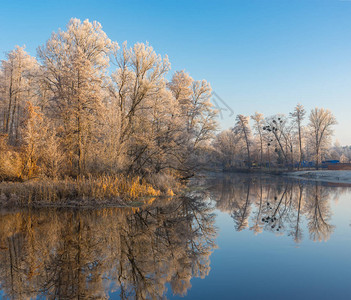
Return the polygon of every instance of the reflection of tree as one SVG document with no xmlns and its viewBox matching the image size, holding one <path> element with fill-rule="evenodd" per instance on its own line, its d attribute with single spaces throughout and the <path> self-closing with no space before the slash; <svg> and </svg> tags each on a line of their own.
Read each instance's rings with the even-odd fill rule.
<svg viewBox="0 0 351 300">
<path fill-rule="evenodd" d="M 285 232 L 292 237 L 296 243 L 300 243 L 303 235 L 303 229 L 302 225 L 305 218 L 308 222 L 308 228 L 311 239 L 320 241 L 328 239 L 334 228 L 329 223 L 331 216 L 329 204 L 331 199 L 331 195 L 339 195 L 343 190 L 334 188 L 332 193 L 330 193 L 330 187 L 321 185 L 317 183 L 308 183 L 295 180 L 287 180 L 283 178 L 274 178 L 270 177 L 240 174 L 241 175 L 231 174 L 222 178 L 212 179 L 211 192 L 211 196 L 216 202 L 217 208 L 230 214 L 234 220 L 236 230 L 240 231 L 248 227 L 256 234 L 260 233 L 264 230 L 282 234 Z"/>
<path fill-rule="evenodd" d="M 293 235 L 294 239 L 294 240 L 296 243 L 300 243 L 302 239 L 302 232 L 300 224 L 301 222 L 301 209 L 303 205 L 302 201 L 303 199 L 303 185 L 301 184 L 298 185 L 299 189 L 299 192 L 297 200 L 297 204 L 296 211 L 297 212 L 296 221 L 293 227 L 293 229 L 291 235 Z"/>
<path fill-rule="evenodd" d="M 260 182 L 260 186 L 258 194 L 254 197 L 257 197 L 257 200 L 255 204 L 257 208 L 256 212 L 253 213 L 253 223 L 254 223 L 250 228 L 250 230 L 253 230 L 255 234 L 256 235 L 260 233 L 262 233 L 262 222 L 260 221 L 262 212 L 263 200 L 263 187 L 261 183 Z M 267 194 L 267 199 L 269 196 L 269 189 L 268 187 Z M 261 181 L 261 177 L 259 180 Z"/>
<path fill-rule="evenodd" d="M 251 210 L 250 195 L 250 190 L 251 182 L 250 180 L 246 182 L 246 184 L 247 188 L 246 193 L 237 198 L 239 200 L 236 202 L 236 206 L 235 208 L 232 212 L 232 218 L 233 218 L 236 225 L 235 227 L 237 231 L 240 231 L 248 227 L 248 219 L 250 215 Z"/>
<path fill-rule="evenodd" d="M 310 236 L 313 241 L 327 241 L 334 229 L 334 227 L 328 223 L 330 221 L 331 215 L 328 190 L 324 189 L 320 186 L 317 185 L 311 189 L 308 195 L 309 198 L 306 205 L 307 213 L 308 225 Z"/>
<path fill-rule="evenodd" d="M 221 210 L 230 213 L 235 222 L 235 226 L 236 230 L 240 231 L 244 229 L 248 226 L 248 218 L 251 212 L 251 194 L 250 196 L 251 179 L 246 177 L 240 178 L 238 177 L 234 184 L 229 176 L 222 179 L 224 180 L 219 180 L 215 181 L 215 186 L 212 187 L 216 191 L 216 195 L 217 207 Z"/>
<path fill-rule="evenodd" d="M 207 202 L 192 198 L 184 198 L 151 205 L 143 209 L 109 208 L 98 210 L 75 210 L 45 209 L 2 214 L 0 221 L 0 280 L 1 288 L 8 297 L 15 299 L 34 298 L 40 295 L 55 299 L 83 299 L 92 298 L 101 299 L 108 298 L 108 290 L 119 290 L 121 299 L 155 299 L 164 297 L 168 282 L 175 294 L 184 295 L 191 286 L 190 281 L 192 277 L 206 277 L 210 269 L 209 257 L 214 247 L 215 230 L 212 209 Z"/>
</svg>

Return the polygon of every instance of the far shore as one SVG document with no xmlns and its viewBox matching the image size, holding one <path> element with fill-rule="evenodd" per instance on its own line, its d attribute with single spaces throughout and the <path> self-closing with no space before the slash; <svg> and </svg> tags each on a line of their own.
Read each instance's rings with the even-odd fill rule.
<svg viewBox="0 0 351 300">
<path fill-rule="evenodd" d="M 351 184 L 351 170 L 306 170 L 302 171 L 298 171 L 286 172 L 282 174 L 284 175 L 295 178 L 302 178 L 317 181 L 321 181 L 335 183 L 342 183 Z"/>
<path fill-rule="evenodd" d="M 314 180 L 312 181 L 328 182 L 332 183 L 351 184 L 351 170 L 315 170 L 311 169 L 307 170 L 294 170 L 272 169 L 258 169 L 236 168 L 231 169 L 223 170 L 224 172 L 233 173 L 239 173 L 262 174 L 284 176 L 297 179 Z"/>
</svg>

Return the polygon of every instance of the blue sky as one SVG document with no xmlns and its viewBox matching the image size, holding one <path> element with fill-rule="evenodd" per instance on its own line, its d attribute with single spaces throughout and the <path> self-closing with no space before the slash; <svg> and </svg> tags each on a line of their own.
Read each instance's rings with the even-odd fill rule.
<svg viewBox="0 0 351 300">
<path fill-rule="evenodd" d="M 4 53 L 14 48 L 15 45 L 26 45 L 27 51 L 32 55 L 36 55 L 36 48 L 47 40 L 52 32 L 65 27 L 70 18 L 74 17 L 99 21 L 110 38 L 120 43 L 127 40 L 129 44 L 148 41 L 158 53 L 169 56 L 172 66 L 172 71 L 184 69 L 195 79 L 205 79 L 210 82 L 214 91 L 231 107 L 235 114 L 252 114 L 256 111 L 269 115 L 276 113 L 288 114 L 299 101 L 309 110 L 317 106 L 331 109 L 340 124 L 336 128 L 336 137 L 343 145 L 351 143 L 351 1 L 327 0 L 293 0 L 187 1 L 118 1 L 74 1 L 58 0 L 34 1 L 0 0 L 0 59 L 4 59 Z M 234 116 L 230 118 L 228 113 L 224 113 L 221 122 L 223 129 L 234 124 Z"/>
</svg>

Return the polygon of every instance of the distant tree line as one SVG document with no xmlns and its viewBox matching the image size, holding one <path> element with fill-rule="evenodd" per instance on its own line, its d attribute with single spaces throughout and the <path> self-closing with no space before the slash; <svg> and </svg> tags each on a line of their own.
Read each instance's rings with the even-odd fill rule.
<svg viewBox="0 0 351 300">
<path fill-rule="evenodd" d="M 312 109 L 306 120 L 306 111 L 302 105 L 298 104 L 288 116 L 282 114 L 278 114 L 264 118 L 263 114 L 257 112 L 251 116 L 237 115 L 234 127 L 223 131 L 218 134 L 213 142 L 216 160 L 228 168 L 235 167 L 255 167 L 268 168 L 273 167 L 298 168 L 312 166 L 318 168 L 323 160 L 330 159 L 337 159 L 343 162 L 349 162 L 351 158 L 351 153 L 350 149 L 338 147 L 331 148 L 331 139 L 333 135 L 333 126 L 338 123 L 331 111 L 323 108 L 316 108 Z"/>
<path fill-rule="evenodd" d="M 77 19 L 71 19 L 66 29 L 54 32 L 48 41 L 37 49 L 37 58 L 31 57 L 23 48 L 18 46 L 7 54 L 6 59 L 1 62 L 0 77 L 0 179 L 25 178 L 42 175 L 50 177 L 75 176 L 98 173 L 111 173 L 122 172 L 144 176 L 156 173 L 167 173 L 184 178 L 192 176 L 200 164 L 200 153 L 207 149 L 217 127 L 215 118 L 216 112 L 210 103 L 211 91 L 210 85 L 206 80 L 196 81 L 184 71 L 175 72 L 171 80 L 167 81 L 166 77 L 170 69 L 170 64 L 167 56 L 161 57 L 148 44 L 138 43 L 131 47 L 125 43 L 121 46 L 109 39 L 98 22 L 81 21 Z"/>
</svg>

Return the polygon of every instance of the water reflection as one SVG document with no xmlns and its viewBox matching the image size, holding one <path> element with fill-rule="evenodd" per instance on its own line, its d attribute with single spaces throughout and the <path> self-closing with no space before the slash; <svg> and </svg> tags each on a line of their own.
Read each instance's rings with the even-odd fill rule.
<svg viewBox="0 0 351 300">
<path fill-rule="evenodd" d="M 204 278 L 210 271 L 210 256 L 215 246 L 214 241 L 216 233 L 214 222 L 213 208 L 200 197 L 192 197 L 154 203 L 143 209 L 108 208 L 97 210 L 79 210 L 45 209 L 16 212 L 2 212 L 0 220 L 0 285 L 6 297 L 16 299 L 43 297 L 54 299 L 107 299 L 110 291 L 117 291 L 122 299 L 162 299 L 169 285 L 174 294 L 184 295 L 191 286 L 190 280 L 194 277 Z"/>
<path fill-rule="evenodd" d="M 303 229 L 306 228 L 309 234 L 309 238 L 314 241 L 327 241 L 333 232 L 334 227 L 331 223 L 331 217 L 330 200 L 337 201 L 339 195 L 350 190 L 349 188 L 340 188 L 326 184 L 300 181 L 277 177 L 259 176 L 255 176 L 242 174 L 238 175 L 230 174 L 229 175 L 215 178 L 211 180 L 211 197 L 216 203 L 218 209 L 231 215 L 234 221 L 235 230 L 240 231 L 246 229 L 252 230 L 255 234 L 259 234 L 265 231 L 270 231 L 280 235 L 285 233 L 292 237 L 296 243 L 300 243 L 303 238 Z"/>
<path fill-rule="evenodd" d="M 327 241 L 333 233 L 331 203 L 338 200 L 339 195 L 351 189 L 286 179 L 277 177 L 253 176 L 228 174 L 228 176 L 217 176 L 205 182 L 205 189 L 192 189 L 191 196 L 168 200 L 158 200 L 139 209 L 133 208 L 107 208 L 95 210 L 69 209 L 31 209 L 15 212 L 0 212 L 0 288 L 6 297 L 14 299 L 42 298 L 57 299 L 107 299 L 113 291 L 122 299 L 164 299 L 168 288 L 176 295 L 185 295 L 191 287 L 191 279 L 195 277 L 205 278 L 210 272 L 210 256 L 216 246 L 215 208 L 227 213 L 232 217 L 235 231 L 249 230 L 256 235 L 267 231 L 280 235 L 288 235 L 298 244 L 305 238 L 309 238 L 314 241 Z M 226 252 L 231 262 L 230 253 L 241 249 L 243 245 L 238 245 Z M 209 196 L 213 201 L 206 201 Z"/>
</svg>

